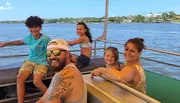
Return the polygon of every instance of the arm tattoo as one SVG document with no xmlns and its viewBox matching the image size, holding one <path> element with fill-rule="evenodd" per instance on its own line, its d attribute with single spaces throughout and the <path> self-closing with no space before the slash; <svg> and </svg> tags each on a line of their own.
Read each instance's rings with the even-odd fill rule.
<svg viewBox="0 0 180 103">
<path fill-rule="evenodd" d="M 66 75 L 69 73 L 56 73 L 53 78 L 51 84 L 49 88 L 48 100 L 51 101 L 55 99 L 61 99 L 59 100 L 64 101 L 65 98 L 69 95 L 72 90 L 73 89 L 72 84 L 70 80 L 74 79 L 74 76 L 73 75 L 69 76 L 71 75 Z"/>
</svg>

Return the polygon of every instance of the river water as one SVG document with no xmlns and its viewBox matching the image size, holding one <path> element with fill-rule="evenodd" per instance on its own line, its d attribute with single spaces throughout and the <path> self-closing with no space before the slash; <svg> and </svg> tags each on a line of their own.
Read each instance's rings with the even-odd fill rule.
<svg viewBox="0 0 180 103">
<path fill-rule="evenodd" d="M 180 53 L 180 24 L 108 24 L 107 36 L 107 40 L 116 42 L 123 43 L 129 39 L 131 38 L 138 37 L 144 38 L 146 46 L 150 48 L 153 48 L 160 49 L 173 52 Z M 44 24 L 43 26 L 42 33 L 48 35 L 51 39 L 56 38 L 63 38 L 67 40 L 72 40 L 79 37 L 76 34 L 76 25 L 74 24 Z M 29 33 L 27 27 L 26 28 L 24 24 L 0 24 L 0 42 L 7 41 L 22 39 Z M 161 64 L 144 60 L 142 60 L 144 68 L 151 71 L 174 78 L 180 80 L 180 68 L 178 67 L 174 67 Z M 142 57 L 149 58 L 166 62 L 173 64 L 179 65 L 180 61 L 180 57 L 178 56 L 170 56 L 166 54 L 162 54 L 150 51 L 144 50 L 143 53 Z M 9 47 L 0 48 L 0 56 L 11 55 L 24 54 L 28 54 L 28 50 L 27 46 L 7 46 Z M 94 39 L 100 36 L 103 32 L 104 25 L 100 23 L 98 24 L 88 24 L 88 25 L 91 30 L 92 35 L 93 39 Z M 6 65 L 22 62 L 27 57 L 19 57 L 17 58 L 0 58 L 0 62 L 1 66 Z M 107 46 L 112 45 L 112 46 L 116 46 L 119 50 L 119 51 L 123 51 L 123 46 L 108 44 L 107 45 Z M 124 55 L 120 54 L 120 61 L 124 61 L 123 56 Z M 74 46 L 70 48 L 73 49 L 79 49 L 79 46 Z M 102 51 L 97 54 L 101 56 L 102 56 L 102 52 L 104 51 Z M 97 45 L 99 48 L 102 44 L 101 43 Z"/>
</svg>

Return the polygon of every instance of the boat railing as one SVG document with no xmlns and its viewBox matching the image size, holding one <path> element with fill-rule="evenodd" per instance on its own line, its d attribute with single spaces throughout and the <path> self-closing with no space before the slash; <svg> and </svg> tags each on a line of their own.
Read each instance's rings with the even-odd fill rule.
<svg viewBox="0 0 180 103">
<path fill-rule="evenodd" d="M 106 46 L 106 43 L 108 43 L 120 45 L 125 45 L 123 43 L 110 41 L 104 40 L 94 40 L 94 58 L 96 58 L 97 50 L 96 52 L 97 48 L 96 50 L 97 46 L 97 43 L 95 42 L 103 42 L 104 44 L 103 50 L 105 50 Z M 168 51 L 162 50 L 151 48 L 146 47 L 146 50 L 157 52 L 171 55 L 180 56 L 180 53 L 177 53 Z M 173 64 L 166 62 L 161 61 L 148 58 L 142 57 L 141 56 L 142 59 L 150 61 L 159 63 L 167 65 L 176 67 L 180 68 L 180 65 Z M 119 53 L 123 54 L 122 50 L 121 52 L 120 50 Z"/>
<path fill-rule="evenodd" d="M 105 50 L 106 46 L 106 43 L 116 44 L 119 45 L 123 45 L 121 46 L 125 45 L 123 43 L 110 41 L 104 40 L 94 40 L 94 49 L 93 47 L 94 53 L 94 58 L 96 58 L 97 54 L 97 50 Z M 177 53 L 163 50 L 152 48 L 150 48 L 146 47 L 146 50 L 157 52 L 166 54 L 171 55 L 180 56 L 180 53 Z M 179 68 L 180 68 L 180 65 L 170 63 L 161 61 L 148 58 L 142 57 L 140 58 L 146 60 L 159 63 L 167 65 L 172 66 Z M 28 56 L 28 54 L 19 54 L 17 55 L 12 55 L 4 56 L 0 56 L 0 58 L 11 58 L 24 56 Z M 103 42 L 104 43 L 104 47 L 98 48 L 97 47 L 97 42 Z M 78 52 L 81 50 L 71 50 L 71 52 Z M 123 54 L 123 52 L 121 51 L 118 52 L 121 54 Z"/>
<path fill-rule="evenodd" d="M 94 52 L 94 58 L 96 58 L 97 54 L 97 50 L 105 50 L 106 46 L 106 43 L 108 43 L 120 45 L 125 45 L 123 43 L 110 41 L 104 40 L 94 40 L 94 50 L 93 48 Z M 171 55 L 180 56 L 180 53 L 177 53 L 163 50 L 152 48 L 150 48 L 146 47 L 146 50 L 157 52 Z M 176 67 L 180 68 L 180 65 L 170 63 L 161 61 L 148 58 L 142 57 L 141 56 L 142 59 L 150 61 L 159 63 L 167 65 Z M 17 55 L 12 55 L 4 56 L 0 56 L 0 58 L 11 58 L 15 57 L 28 56 L 28 54 L 19 54 Z M 103 42 L 104 43 L 104 47 L 98 48 L 97 47 L 97 42 Z M 78 52 L 81 50 L 71 50 L 71 52 Z M 121 54 L 123 54 L 123 52 L 121 51 L 118 52 Z"/>
<path fill-rule="evenodd" d="M 15 57 L 28 56 L 28 54 L 16 54 L 14 55 L 10 55 L 4 56 L 0 56 L 0 58 L 11 58 Z M 71 52 L 79 52 L 81 50 L 71 50 Z M 104 48 L 102 48 L 97 48 L 97 50 L 100 50 Z"/>
<path fill-rule="evenodd" d="M 28 56 L 28 54 L 16 54 L 14 55 L 10 55 L 4 56 L 0 56 L 0 58 L 12 58 L 17 57 Z M 71 50 L 71 52 L 79 52 L 81 50 Z M 103 48 L 96 48 L 96 50 L 101 50 L 105 48 Z M 94 49 L 93 48 L 93 50 L 94 50 Z"/>
</svg>

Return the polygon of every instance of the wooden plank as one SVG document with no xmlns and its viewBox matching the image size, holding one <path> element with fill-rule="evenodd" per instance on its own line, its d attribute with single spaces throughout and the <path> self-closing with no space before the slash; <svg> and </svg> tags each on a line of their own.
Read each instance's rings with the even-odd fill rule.
<svg viewBox="0 0 180 103">
<path fill-rule="evenodd" d="M 0 66 L 0 87 L 2 87 L 12 85 L 16 85 L 16 77 L 20 67 L 23 64 L 21 63 L 17 64 L 13 64 L 9 66 Z M 85 72 L 90 71 L 96 68 L 101 66 L 105 66 L 105 63 L 103 58 L 95 58 L 97 59 L 92 59 L 90 65 L 86 66 L 87 67 L 80 68 L 81 73 L 82 72 Z M 54 73 L 50 67 L 48 70 L 48 72 L 47 77 L 45 79 L 53 76 L 54 74 Z M 31 74 L 26 81 L 26 82 L 30 81 L 31 82 L 33 77 L 32 76 Z"/>
<path fill-rule="evenodd" d="M 146 103 L 146 102 L 135 96 L 122 89 L 111 83 L 99 77 L 95 77 L 92 79 L 90 74 L 86 74 L 88 75 L 83 75 L 83 78 L 86 83 L 88 92 L 89 93 L 88 96 L 88 102 L 90 99 L 90 103 L 96 102 L 97 103 Z"/>
</svg>

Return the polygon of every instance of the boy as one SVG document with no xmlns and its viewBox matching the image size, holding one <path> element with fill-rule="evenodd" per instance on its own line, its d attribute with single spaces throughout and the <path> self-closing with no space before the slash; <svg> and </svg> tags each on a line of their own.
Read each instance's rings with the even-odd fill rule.
<svg viewBox="0 0 180 103">
<path fill-rule="evenodd" d="M 22 103 L 24 102 L 25 88 L 25 81 L 32 72 L 33 72 L 33 82 L 36 87 L 43 93 L 45 93 L 47 89 L 47 87 L 43 84 L 42 79 L 46 76 L 48 68 L 47 66 L 46 53 L 47 44 L 49 43 L 50 39 L 49 37 L 40 33 L 40 32 L 42 29 L 42 24 L 44 23 L 42 19 L 36 16 L 30 16 L 26 21 L 25 23 L 28 28 L 30 32 L 30 34 L 26 36 L 23 40 L 17 40 L 8 42 L 0 43 L 0 47 L 3 47 L 9 45 L 24 45 L 22 44 L 28 45 L 29 49 L 30 49 L 29 56 L 24 62 L 24 63 L 21 67 L 17 76 L 17 89 L 18 103 Z"/>
</svg>

